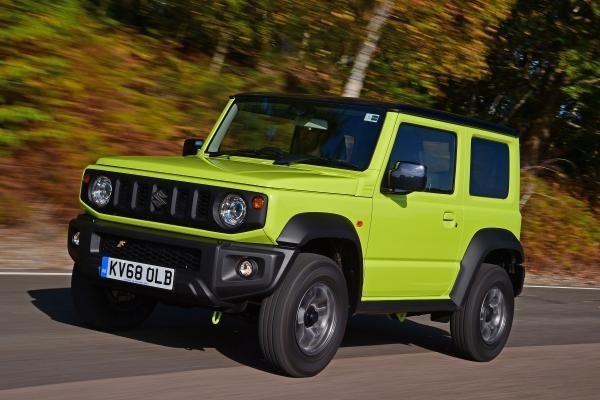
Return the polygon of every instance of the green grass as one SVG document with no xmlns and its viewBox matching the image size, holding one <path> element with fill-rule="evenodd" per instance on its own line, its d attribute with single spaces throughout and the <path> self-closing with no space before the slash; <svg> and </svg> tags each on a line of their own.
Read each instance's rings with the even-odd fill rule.
<svg viewBox="0 0 600 400">
<path fill-rule="evenodd" d="M 0 110 L 0 154 L 11 154 L 27 143 L 51 141 L 96 143 L 101 142 L 108 146 L 107 150 L 123 151 L 119 145 L 111 146 L 111 137 L 126 135 L 142 140 L 171 139 L 204 134 L 230 94 L 243 90 L 267 89 L 276 90 L 281 79 L 252 71 L 226 71 L 217 77 L 208 71 L 209 58 L 202 55 L 182 57 L 176 49 L 175 44 L 141 35 L 113 21 L 109 24 L 87 14 L 78 1 L 35 2 L 23 2 L 5 1 L 0 7 L 0 25 L 5 25 L 0 33 Z"/>
</svg>

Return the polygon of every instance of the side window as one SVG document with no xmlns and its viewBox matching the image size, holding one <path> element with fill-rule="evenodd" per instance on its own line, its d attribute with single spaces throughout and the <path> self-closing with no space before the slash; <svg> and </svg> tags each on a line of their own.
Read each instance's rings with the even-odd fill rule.
<svg viewBox="0 0 600 400">
<path fill-rule="evenodd" d="M 455 161 L 456 157 L 456 137 L 454 133 L 421 126 L 403 123 L 400 127 L 389 160 L 388 169 L 393 168 L 396 162 L 401 161 L 418 163 L 426 166 L 427 172 L 427 182 L 426 191 L 440 193 L 452 193 L 454 189 Z"/>
<path fill-rule="evenodd" d="M 508 145 L 503 143 L 477 138 L 473 138 L 471 144 L 470 188 L 470 195 L 475 196 L 505 199 L 508 195 L 509 185 L 509 152 Z"/>
</svg>

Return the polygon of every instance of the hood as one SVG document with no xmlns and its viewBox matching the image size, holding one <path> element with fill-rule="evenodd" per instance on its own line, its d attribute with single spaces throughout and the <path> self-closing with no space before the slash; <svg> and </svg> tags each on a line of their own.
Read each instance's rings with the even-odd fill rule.
<svg viewBox="0 0 600 400">
<path fill-rule="evenodd" d="M 355 195 L 357 188 L 357 171 L 352 171 L 315 168 L 303 168 L 298 164 L 289 166 L 283 165 L 274 165 L 268 160 L 252 160 L 236 158 L 211 158 L 171 156 L 167 157 L 147 156 L 122 156 L 100 158 L 95 164 L 128 169 L 148 171 L 194 178 L 210 181 L 217 181 L 225 184 L 228 182 L 259 187 L 351 195 Z"/>
</svg>

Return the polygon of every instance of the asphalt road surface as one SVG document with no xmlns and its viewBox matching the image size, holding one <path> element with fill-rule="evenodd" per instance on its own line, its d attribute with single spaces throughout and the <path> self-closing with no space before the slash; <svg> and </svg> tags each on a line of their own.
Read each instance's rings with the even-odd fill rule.
<svg viewBox="0 0 600 400">
<path fill-rule="evenodd" d="M 424 316 L 401 323 L 379 316 L 356 316 L 336 357 L 326 370 L 314 379 L 291 379 L 272 373 L 260 354 L 255 323 L 225 316 L 220 325 L 212 326 L 207 311 L 178 309 L 160 305 L 141 329 L 124 335 L 98 332 L 80 326 L 74 318 L 70 297 L 68 276 L 0 276 L 0 399 L 213 399 L 421 399 L 600 399 L 600 290 L 527 288 L 516 304 L 516 318 L 508 346 L 499 358 L 489 363 L 475 363 L 458 358 L 454 353 L 447 324 L 432 323 Z"/>
</svg>

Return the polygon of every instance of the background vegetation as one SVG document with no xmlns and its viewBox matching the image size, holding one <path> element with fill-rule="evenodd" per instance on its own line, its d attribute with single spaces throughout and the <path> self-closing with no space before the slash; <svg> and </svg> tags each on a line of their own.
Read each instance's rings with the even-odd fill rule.
<svg viewBox="0 0 600 400">
<path fill-rule="evenodd" d="M 600 105 L 600 3 L 595 0 L 500 0 L 496 1 L 422 0 L 341 0 L 337 1 L 241 0 L 201 1 L 187 0 L 0 0 L 0 225 L 27 224 L 34 203 L 46 206 L 62 222 L 77 209 L 76 195 L 81 168 L 104 154 L 178 154 L 182 138 L 205 135 L 230 94 L 241 91 L 276 91 L 350 95 L 424 105 L 510 124 L 522 131 L 524 236 L 530 269 L 547 270 L 600 273 L 600 233 L 597 201 L 600 188 L 600 141 L 598 109 Z"/>
</svg>

